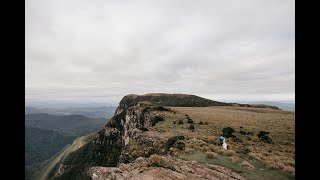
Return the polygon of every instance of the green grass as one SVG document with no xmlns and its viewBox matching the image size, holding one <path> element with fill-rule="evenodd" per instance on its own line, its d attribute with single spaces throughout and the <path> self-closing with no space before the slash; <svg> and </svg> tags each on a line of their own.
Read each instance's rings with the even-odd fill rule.
<svg viewBox="0 0 320 180">
<path fill-rule="evenodd" d="M 256 169 L 252 171 L 248 170 L 244 167 L 241 166 L 236 163 L 232 162 L 228 157 L 218 154 L 216 158 L 207 158 L 205 154 L 197 151 L 195 153 L 191 154 L 181 154 L 177 157 L 186 160 L 190 160 L 188 161 L 194 160 L 200 163 L 207 163 L 216 165 L 220 165 L 222 166 L 233 170 L 249 180 L 260 180 L 271 179 L 275 180 L 279 179 L 284 180 L 295 179 L 294 176 L 284 172 L 276 170 L 269 169 L 264 166 L 261 162 L 257 161 L 248 161 L 249 163 L 253 165 Z"/>
</svg>

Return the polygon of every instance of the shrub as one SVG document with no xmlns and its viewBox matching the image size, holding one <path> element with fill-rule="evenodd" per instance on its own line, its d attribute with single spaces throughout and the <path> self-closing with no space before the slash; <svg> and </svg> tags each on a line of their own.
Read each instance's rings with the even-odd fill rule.
<svg viewBox="0 0 320 180">
<path fill-rule="evenodd" d="M 272 143 L 272 139 L 267 135 L 271 133 L 264 131 L 260 131 L 258 135 L 257 135 L 259 139 L 263 142 L 268 143 Z"/>
<path fill-rule="evenodd" d="M 212 150 L 210 151 L 217 152 L 218 153 L 221 149 L 222 151 L 221 147 L 217 146 L 212 146 L 214 147 L 210 146 L 208 147 Z M 222 152 L 223 154 L 223 151 Z M 220 153 L 219 152 L 219 154 L 220 154 Z"/>
<path fill-rule="evenodd" d="M 173 121 L 173 124 L 176 124 L 176 121 Z"/>
<path fill-rule="evenodd" d="M 253 135 L 253 132 L 240 130 L 240 134 L 247 135 Z"/>
<path fill-rule="evenodd" d="M 291 166 L 286 166 L 282 169 L 285 171 L 286 171 L 291 174 L 295 174 L 295 168 Z"/>
<path fill-rule="evenodd" d="M 222 149 L 220 148 L 216 151 L 215 152 L 219 154 L 223 154 L 225 151 Z"/>
<path fill-rule="evenodd" d="M 246 148 L 242 148 L 240 151 L 241 153 L 246 154 L 250 153 L 251 151 L 249 148 L 245 147 Z"/>
<path fill-rule="evenodd" d="M 194 152 L 195 151 L 191 148 L 187 148 L 189 147 L 185 148 L 185 153 L 190 154 Z"/>
<path fill-rule="evenodd" d="M 168 150 L 176 143 L 176 142 L 180 140 L 184 140 L 186 138 L 183 136 L 176 136 L 169 138 L 165 144 L 164 145 L 167 151 Z"/>
<path fill-rule="evenodd" d="M 152 126 L 154 126 L 157 122 L 162 121 L 164 121 L 164 118 L 159 116 L 157 116 L 153 118 L 152 122 Z"/>
<path fill-rule="evenodd" d="M 158 111 L 171 111 L 171 109 L 163 107 L 164 106 L 156 106 L 151 108 L 153 109 L 151 110 Z"/>
<path fill-rule="evenodd" d="M 195 128 L 193 123 L 188 125 L 188 129 L 192 130 L 196 129 Z"/>
<path fill-rule="evenodd" d="M 217 155 L 217 153 L 213 152 L 207 152 L 206 155 L 207 158 L 215 158 Z"/>
<path fill-rule="evenodd" d="M 179 120 L 178 122 L 179 126 L 181 124 L 183 124 L 183 120 Z"/>
<path fill-rule="evenodd" d="M 208 122 L 204 122 L 205 125 L 208 125 Z"/>
<path fill-rule="evenodd" d="M 189 118 L 187 121 L 187 123 L 192 124 L 190 123 L 194 123 L 192 119 Z"/>
<path fill-rule="evenodd" d="M 236 156 L 233 156 L 229 157 L 232 162 L 238 162 L 240 159 Z"/>
<path fill-rule="evenodd" d="M 234 129 L 230 127 L 227 127 L 222 129 L 223 136 L 227 138 L 232 137 L 236 137 L 232 134 L 236 131 Z"/>
<path fill-rule="evenodd" d="M 243 140 L 241 139 L 242 138 L 237 137 L 233 138 L 233 141 L 236 142 L 243 142 Z"/>
<path fill-rule="evenodd" d="M 244 161 L 239 164 L 239 165 L 243 166 L 250 170 L 254 170 L 256 168 L 248 162 L 246 161 Z"/>
<path fill-rule="evenodd" d="M 204 124 L 201 120 L 199 123 L 199 125 L 203 125 Z"/>
<path fill-rule="evenodd" d="M 152 166 L 161 167 L 169 169 L 174 170 L 173 166 L 168 163 L 165 159 L 158 155 L 154 154 L 152 155 L 151 155 L 149 159 L 150 159 L 150 162 Z"/>
<path fill-rule="evenodd" d="M 173 144 L 173 148 L 174 147 L 180 150 L 184 150 L 185 148 L 185 143 L 182 141 L 181 140 L 177 141 L 177 142 Z"/>
<path fill-rule="evenodd" d="M 224 152 L 224 156 L 225 155 L 230 157 L 236 155 L 236 152 L 232 150 L 228 150 Z"/>
</svg>

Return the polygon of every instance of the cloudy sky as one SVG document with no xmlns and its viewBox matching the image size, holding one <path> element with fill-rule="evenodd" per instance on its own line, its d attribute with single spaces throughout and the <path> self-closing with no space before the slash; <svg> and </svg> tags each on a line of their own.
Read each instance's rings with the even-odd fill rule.
<svg viewBox="0 0 320 180">
<path fill-rule="evenodd" d="M 72 0 L 26 0 L 26 67 L 25 71 L 26 79 L 26 102 L 72 102 L 77 103 L 93 102 L 117 104 L 122 97 L 127 94 L 143 94 L 152 92 L 181 93 L 193 94 L 216 100 L 226 101 L 261 100 L 294 101 L 295 91 L 295 6 L 293 0 L 201 0 L 197 1 L 179 0 Z"/>
</svg>

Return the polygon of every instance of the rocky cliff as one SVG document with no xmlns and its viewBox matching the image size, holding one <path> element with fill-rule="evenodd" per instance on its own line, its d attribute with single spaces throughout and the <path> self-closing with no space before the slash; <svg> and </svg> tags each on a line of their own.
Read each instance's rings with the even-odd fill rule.
<svg viewBox="0 0 320 180">
<path fill-rule="evenodd" d="M 124 165 L 118 168 L 100 168 L 103 167 L 116 167 L 121 163 L 135 163 L 135 171 L 140 170 L 143 166 L 148 164 L 148 159 L 143 159 L 142 163 L 138 164 L 135 160 L 139 157 L 149 158 L 151 154 L 168 155 L 167 139 L 160 133 L 153 131 L 148 131 L 149 127 L 155 126 L 157 122 L 164 120 L 157 112 L 165 111 L 174 114 L 175 112 L 163 106 L 180 106 L 184 107 L 189 106 L 211 106 L 216 105 L 220 106 L 231 105 L 231 104 L 208 100 L 200 97 L 189 95 L 148 94 L 143 96 L 135 95 L 130 95 L 126 96 L 120 101 L 119 105 L 110 121 L 100 131 L 89 136 L 78 139 L 69 147 L 43 169 L 43 173 L 40 179 L 108 179 L 111 172 L 121 179 L 125 179 L 135 176 L 134 172 L 128 171 L 128 167 L 123 169 Z M 244 179 L 230 170 L 225 168 L 222 172 L 221 168 L 217 166 L 214 168 L 208 165 L 201 165 L 197 164 L 189 167 L 187 162 L 173 158 L 167 157 L 163 157 L 176 168 L 170 170 L 158 169 L 148 169 L 148 175 L 155 170 L 159 174 L 152 177 L 159 178 L 162 173 L 172 175 L 173 179 L 180 177 L 183 179 L 190 178 L 197 178 L 207 173 L 212 177 L 218 179 Z M 196 167 L 203 170 L 194 172 L 184 171 L 180 168 L 184 163 L 188 169 L 192 169 Z"/>
</svg>

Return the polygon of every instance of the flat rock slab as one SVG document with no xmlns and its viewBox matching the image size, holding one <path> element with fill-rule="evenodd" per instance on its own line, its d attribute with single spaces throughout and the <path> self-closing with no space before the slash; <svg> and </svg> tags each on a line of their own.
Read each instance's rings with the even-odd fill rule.
<svg viewBox="0 0 320 180">
<path fill-rule="evenodd" d="M 245 178 L 233 171 L 227 168 L 221 166 L 208 164 L 201 164 L 194 161 L 187 161 L 171 157 L 172 156 L 161 156 L 170 164 L 171 164 L 174 170 L 161 167 L 156 167 L 152 166 L 148 158 L 137 158 L 134 162 L 127 164 L 120 164 L 119 167 L 101 167 L 99 166 L 93 167 L 89 170 L 89 174 L 93 180 L 104 180 L 108 179 L 127 180 L 131 179 L 134 180 L 171 180 L 202 180 L 206 179 L 219 180 L 244 180 Z"/>
</svg>

